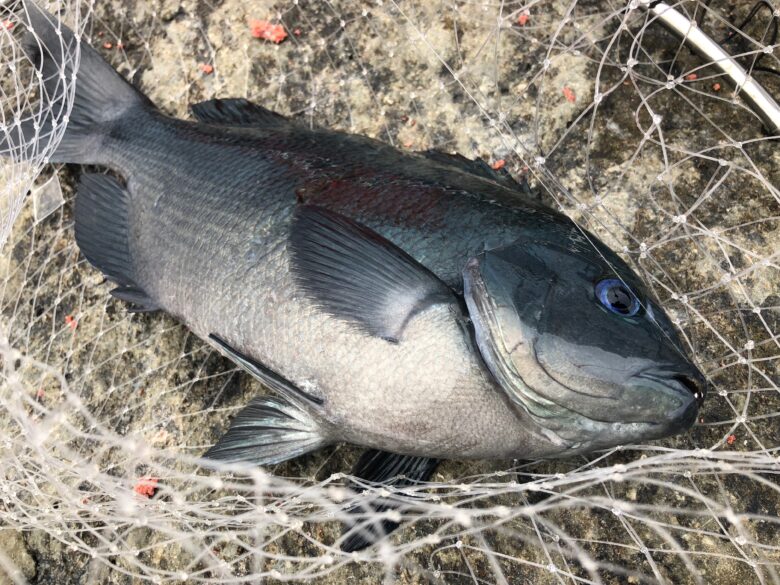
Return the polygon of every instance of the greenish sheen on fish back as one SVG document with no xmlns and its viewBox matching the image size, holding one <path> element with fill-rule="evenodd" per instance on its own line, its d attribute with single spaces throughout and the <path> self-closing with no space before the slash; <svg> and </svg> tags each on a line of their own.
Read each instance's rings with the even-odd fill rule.
<svg viewBox="0 0 780 585">
<path fill-rule="evenodd" d="M 325 129 L 309 129 L 243 99 L 213 100 L 192 106 L 195 122 L 169 118 L 111 69 L 91 47 L 82 42 L 74 104 L 63 139 L 50 160 L 104 166 L 118 175 L 82 174 L 75 209 L 76 239 L 86 258 L 119 286 L 111 292 L 137 311 L 164 310 L 278 393 L 252 401 L 206 457 L 263 464 L 279 462 L 335 442 L 350 442 L 370 448 L 357 469 L 368 479 L 389 481 L 399 473 L 418 481 L 430 477 L 437 459 L 559 457 L 677 433 L 692 425 L 705 391 L 705 379 L 680 348 L 680 342 L 667 317 L 631 269 L 619 257 L 564 216 L 527 198 L 519 184 L 483 163 L 439 152 L 407 153 L 372 139 Z M 63 55 L 73 51 L 77 41 L 64 26 L 58 35 L 52 17 L 28 2 L 27 18 L 36 35 L 27 38 L 27 49 L 54 97 L 59 73 L 74 74 Z M 25 124 L 11 128 L 10 140 L 29 145 L 34 128 Z M 44 136 L 64 121 L 62 102 L 54 101 Z M 344 546 L 358 549 L 373 540 L 370 534 L 353 535 Z"/>
</svg>

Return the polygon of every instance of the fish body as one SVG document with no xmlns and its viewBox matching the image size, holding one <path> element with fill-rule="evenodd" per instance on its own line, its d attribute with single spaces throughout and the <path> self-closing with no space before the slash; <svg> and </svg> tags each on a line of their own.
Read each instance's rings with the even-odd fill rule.
<svg viewBox="0 0 780 585">
<path fill-rule="evenodd" d="M 405 154 L 372 140 L 325 130 L 311 130 L 286 121 L 266 127 L 236 129 L 177 120 L 144 109 L 120 121 L 103 140 L 95 164 L 108 166 L 127 178 L 134 282 L 158 307 L 175 316 L 205 340 L 212 333 L 323 401 L 317 412 L 327 427 L 328 440 L 345 441 L 396 452 L 441 457 L 477 458 L 550 455 L 549 449 L 511 408 L 480 362 L 469 335 L 463 333 L 459 305 L 439 304 L 412 319 L 398 344 L 365 333 L 320 311 L 300 290 L 290 269 L 289 235 L 294 211 L 301 205 L 314 205 L 344 214 L 395 243 L 456 290 L 461 289 L 461 270 L 467 259 L 485 250 L 485 233 L 496 243 L 516 241 L 519 226 L 528 221 L 553 221 L 557 215 L 532 204 L 503 207 L 490 199 L 518 200 L 518 192 L 420 155 Z"/>
<path fill-rule="evenodd" d="M 530 200 L 512 180 L 480 163 L 436 152 L 408 153 L 365 137 L 301 125 L 243 100 L 215 100 L 193 106 L 194 122 L 167 117 L 119 76 L 83 42 L 75 99 L 66 133 L 51 160 L 105 166 L 123 179 L 86 173 L 79 184 L 75 214 L 77 243 L 89 261 L 120 286 L 112 292 L 139 310 L 165 310 L 280 393 L 280 397 L 260 398 L 248 406 L 210 455 L 216 458 L 275 463 L 335 442 L 348 442 L 412 458 L 519 458 L 558 457 L 679 432 L 692 424 L 704 391 L 704 378 L 684 354 L 671 324 L 631 269 L 603 244 L 559 213 Z M 53 32 L 51 17 L 28 4 L 28 17 L 39 40 L 28 48 L 47 79 L 55 79 L 76 39 Z M 22 139 L 31 129 L 18 129 Z"/>
</svg>

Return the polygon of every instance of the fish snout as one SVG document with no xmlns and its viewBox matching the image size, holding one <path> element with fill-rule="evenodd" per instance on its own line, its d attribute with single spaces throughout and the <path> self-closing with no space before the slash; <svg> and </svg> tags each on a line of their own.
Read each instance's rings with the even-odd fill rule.
<svg viewBox="0 0 780 585">
<path fill-rule="evenodd" d="M 669 434 L 675 434 L 689 428 L 695 421 L 699 407 L 703 404 L 709 385 L 707 379 L 698 369 L 691 365 L 680 368 L 657 368 L 645 370 L 637 374 L 635 378 L 640 378 L 643 382 L 661 390 L 668 399 L 663 401 L 671 409 L 666 412 L 663 423 Z"/>
<path fill-rule="evenodd" d="M 688 372 L 675 374 L 671 377 L 689 391 L 697 402 L 698 406 L 702 405 L 706 396 L 708 391 L 709 383 L 705 376 L 697 368 L 693 368 Z"/>
</svg>

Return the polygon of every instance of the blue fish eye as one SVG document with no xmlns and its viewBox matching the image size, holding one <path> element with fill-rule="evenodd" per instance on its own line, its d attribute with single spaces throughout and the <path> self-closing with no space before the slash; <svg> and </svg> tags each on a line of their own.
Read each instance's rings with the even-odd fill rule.
<svg viewBox="0 0 780 585">
<path fill-rule="evenodd" d="M 636 315 L 640 309 L 640 304 L 638 299 L 622 281 L 618 279 L 606 279 L 597 283 L 595 287 L 595 294 L 600 303 L 611 312 L 623 316 L 630 317 Z"/>
</svg>

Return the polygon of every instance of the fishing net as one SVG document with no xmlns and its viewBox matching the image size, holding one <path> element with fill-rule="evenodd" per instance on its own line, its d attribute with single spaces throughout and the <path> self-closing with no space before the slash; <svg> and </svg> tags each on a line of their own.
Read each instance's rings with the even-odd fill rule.
<svg viewBox="0 0 780 585">
<path fill-rule="evenodd" d="M 561 208 L 632 262 L 666 307 L 713 386 L 694 429 L 678 438 L 561 461 L 444 462 L 429 483 L 396 491 L 367 484 L 355 490 L 346 477 L 360 450 L 342 445 L 271 468 L 203 467 L 198 457 L 224 432 L 232 415 L 265 389 L 166 315 L 134 315 L 108 295 L 110 284 L 80 256 L 73 237 L 73 168 L 46 165 L 59 131 L 38 138 L 32 158 L 6 147 L 0 162 L 0 279 L 0 364 L 0 567 L 12 583 L 230 583 L 296 581 L 331 583 L 779 583 L 780 359 L 780 150 L 776 139 L 712 60 L 698 55 L 665 28 L 645 3 L 607 0 L 346 1 L 114 0 L 86 5 L 70 0 L 48 6 L 168 114 L 186 118 L 188 104 L 214 97 L 243 96 L 303 122 L 374 136 L 404 149 L 458 152 L 527 178 L 538 199 Z M 777 32 L 780 5 L 713 0 L 672 4 L 732 55 L 770 94 L 780 96 Z M 0 2 L 2 137 L 24 119 L 44 120 L 40 80 L 21 50 L 21 2 Z M 341 521 L 353 505 L 363 506 L 365 521 L 396 520 L 403 526 L 379 545 L 358 553 L 340 552 Z M 73 80 L 64 78 L 59 98 L 67 105 Z"/>
</svg>

